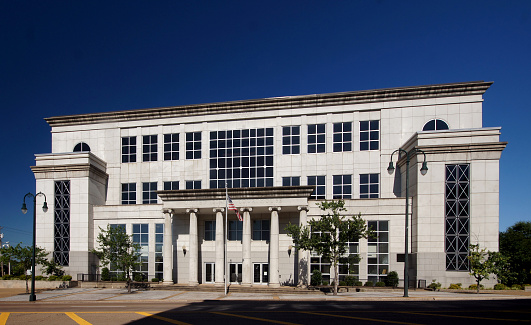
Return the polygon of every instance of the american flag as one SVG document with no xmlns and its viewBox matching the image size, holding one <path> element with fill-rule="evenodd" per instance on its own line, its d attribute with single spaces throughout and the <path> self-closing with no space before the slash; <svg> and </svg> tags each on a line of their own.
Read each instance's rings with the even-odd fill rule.
<svg viewBox="0 0 531 325">
<path fill-rule="evenodd" d="M 232 201 L 229 195 L 227 193 L 227 197 L 228 209 L 231 210 L 235 211 L 239 220 L 239 221 L 243 221 L 243 220 L 238 210 Z"/>
</svg>

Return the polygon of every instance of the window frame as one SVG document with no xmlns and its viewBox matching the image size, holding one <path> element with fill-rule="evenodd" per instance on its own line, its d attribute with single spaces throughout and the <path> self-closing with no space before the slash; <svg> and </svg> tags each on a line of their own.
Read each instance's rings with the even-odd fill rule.
<svg viewBox="0 0 531 325">
<path fill-rule="evenodd" d="M 197 131 L 193 132 L 187 132 L 185 136 L 186 137 L 185 141 L 186 149 L 186 159 L 189 160 L 201 159 L 202 143 L 202 132 L 200 131 Z"/>
<path fill-rule="evenodd" d="M 133 163 L 137 162 L 136 156 L 137 152 L 137 137 L 135 136 L 129 136 L 125 137 L 121 137 L 121 151 L 122 163 Z"/>
<path fill-rule="evenodd" d="M 326 153 L 326 123 L 320 123 L 318 124 L 308 124 L 307 133 L 308 142 L 307 145 L 307 149 L 309 154 L 318 153 Z"/>
<path fill-rule="evenodd" d="M 352 152 L 352 122 L 340 122 L 333 124 L 333 152 Z"/>
<path fill-rule="evenodd" d="M 380 150 L 380 120 L 366 120 L 364 121 L 360 121 L 360 129 L 359 133 L 360 137 L 360 151 L 375 151 Z"/>
<path fill-rule="evenodd" d="M 163 157 L 164 161 L 170 161 L 179 160 L 179 145 L 180 141 L 179 137 L 179 133 L 169 133 L 163 135 L 163 142 L 164 140 L 163 148 Z"/>
<path fill-rule="evenodd" d="M 380 194 L 380 173 L 367 173 L 365 174 L 360 174 L 360 199 L 379 198 Z M 376 185 L 376 192 L 372 191 Z M 374 181 L 375 176 L 377 181 L 375 183 Z M 367 181 L 364 181 L 365 176 L 367 179 Z"/>
</svg>

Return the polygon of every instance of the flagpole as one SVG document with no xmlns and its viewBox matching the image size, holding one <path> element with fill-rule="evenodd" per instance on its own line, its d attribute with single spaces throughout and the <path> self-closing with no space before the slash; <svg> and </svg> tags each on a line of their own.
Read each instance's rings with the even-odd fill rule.
<svg viewBox="0 0 531 325">
<path fill-rule="evenodd" d="M 224 284 L 225 288 L 224 291 L 226 296 L 227 294 L 227 289 L 228 273 L 228 269 L 227 258 L 228 260 L 227 251 L 227 239 L 228 231 L 227 233 L 228 223 L 227 219 L 228 220 L 227 216 L 228 212 L 228 197 L 227 182 L 225 182 L 226 195 L 225 220 L 225 224 L 224 241 L 225 257 L 224 261 L 225 275 Z"/>
</svg>

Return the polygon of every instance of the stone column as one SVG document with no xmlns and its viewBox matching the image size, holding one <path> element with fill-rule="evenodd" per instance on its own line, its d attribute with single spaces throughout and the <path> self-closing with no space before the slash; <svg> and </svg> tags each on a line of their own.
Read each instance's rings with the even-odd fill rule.
<svg viewBox="0 0 531 325">
<path fill-rule="evenodd" d="M 215 286 L 223 286 L 224 284 L 225 255 L 224 240 L 224 219 L 223 212 L 226 210 L 223 208 L 215 208 L 212 210 L 216 213 L 215 248 L 215 252 L 216 256 L 215 263 Z"/>
<path fill-rule="evenodd" d="M 172 237 L 172 227 L 173 211 L 170 209 L 163 209 L 164 217 L 164 221 L 163 250 L 163 284 L 169 285 L 173 284 L 173 274 L 172 270 L 173 266 L 173 260 Z"/>
<path fill-rule="evenodd" d="M 278 212 L 282 209 L 279 207 L 269 207 L 269 211 L 271 212 L 270 239 L 269 252 L 270 257 L 269 264 L 269 287 L 280 287 L 279 280 L 279 219 Z"/>
<path fill-rule="evenodd" d="M 190 214 L 189 239 L 188 257 L 189 259 L 189 285 L 198 285 L 198 224 L 197 217 L 198 209 L 187 209 L 186 212 Z"/>
<path fill-rule="evenodd" d="M 252 208 L 241 208 L 241 212 L 243 212 L 243 218 L 242 241 L 242 253 L 243 257 L 242 268 L 242 286 L 251 286 L 252 282 L 252 275 L 251 250 L 251 222 L 250 213 L 252 210 Z"/>
<path fill-rule="evenodd" d="M 297 275 L 298 273 L 297 286 L 308 286 L 310 277 L 310 252 L 303 250 L 297 250 L 298 260 L 298 270 Z M 307 226 L 307 213 L 309 209 L 308 206 L 298 206 L 299 214 L 299 225 L 302 229 L 302 227 Z"/>
</svg>

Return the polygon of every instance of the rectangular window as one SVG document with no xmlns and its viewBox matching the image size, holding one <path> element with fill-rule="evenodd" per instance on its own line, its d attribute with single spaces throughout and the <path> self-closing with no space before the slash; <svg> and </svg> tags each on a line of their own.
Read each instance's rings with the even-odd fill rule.
<svg viewBox="0 0 531 325">
<path fill-rule="evenodd" d="M 270 221 L 268 220 L 253 220 L 252 227 L 252 239 L 255 240 L 263 240 L 268 241 L 270 237 Z"/>
<path fill-rule="evenodd" d="M 124 277 L 124 272 L 120 269 L 118 267 L 115 263 L 111 262 L 109 265 L 110 275 L 111 280 L 115 281 Z M 126 233 L 126 224 L 110 224 L 110 227 L 114 229 L 119 228 L 121 229 L 123 233 Z"/>
<path fill-rule="evenodd" d="M 360 151 L 375 150 L 379 150 L 379 120 L 372 120 L 370 121 L 360 121 Z"/>
<path fill-rule="evenodd" d="M 389 226 L 388 221 L 368 221 L 368 227 L 374 231 L 374 237 L 369 237 L 368 240 L 367 267 L 368 281 L 375 283 L 379 281 L 384 281 L 389 270 Z"/>
<path fill-rule="evenodd" d="M 156 194 L 157 188 L 157 182 L 145 182 L 143 183 L 142 202 L 144 204 L 156 204 L 157 202 L 157 192 Z"/>
<path fill-rule="evenodd" d="M 308 153 L 322 153 L 326 151 L 326 144 L 325 146 L 326 138 L 326 124 L 309 124 L 308 127 Z"/>
<path fill-rule="evenodd" d="M 157 161 L 157 153 L 158 139 L 157 135 L 146 135 L 144 136 L 143 137 L 143 145 L 142 143 L 143 153 L 143 162 L 156 161 Z"/>
<path fill-rule="evenodd" d="M 155 277 L 162 281 L 163 278 L 163 255 L 164 233 L 164 224 L 155 224 Z"/>
<path fill-rule="evenodd" d="M 121 202 L 125 205 L 130 204 L 136 204 L 136 183 L 126 183 L 122 184 L 122 198 Z"/>
<path fill-rule="evenodd" d="M 468 271 L 469 268 L 468 255 L 470 240 L 470 213 L 469 209 L 470 205 L 470 164 L 458 164 L 456 165 L 446 165 L 445 211 L 445 240 L 446 262 L 446 270 L 451 271 Z"/>
<path fill-rule="evenodd" d="M 186 181 L 186 189 L 201 189 L 201 181 L 199 180 L 188 180 L 190 181 Z"/>
<path fill-rule="evenodd" d="M 144 280 L 147 280 L 148 275 L 149 257 L 149 224 L 133 224 L 133 242 L 140 245 L 140 252 L 139 261 L 141 264 L 135 268 L 134 274 L 141 273 Z"/>
<path fill-rule="evenodd" d="M 187 133 L 186 134 L 186 159 L 201 159 L 201 132 L 189 132 Z"/>
<path fill-rule="evenodd" d="M 283 134 L 282 138 L 283 142 L 282 146 L 283 154 L 300 154 L 300 126 L 284 126 L 282 130 Z"/>
<path fill-rule="evenodd" d="M 308 176 L 308 185 L 310 186 L 314 186 L 315 188 L 310 197 L 312 199 L 325 199 L 326 192 L 325 183 L 325 176 Z"/>
<path fill-rule="evenodd" d="M 122 163 L 127 163 L 136 162 L 136 136 L 133 136 L 129 137 L 123 137 L 121 138 L 122 144 Z"/>
<path fill-rule="evenodd" d="M 352 197 L 352 175 L 333 175 L 333 199 L 351 199 Z"/>
<path fill-rule="evenodd" d="M 164 159 L 165 161 L 174 160 L 179 160 L 179 135 L 180 134 L 177 133 L 173 134 L 164 134 Z"/>
<path fill-rule="evenodd" d="M 345 122 L 341 123 L 333 123 L 333 152 L 348 152 L 352 151 L 352 122 Z"/>
<path fill-rule="evenodd" d="M 282 177 L 282 186 L 300 186 L 300 176 L 295 176 L 293 177 Z"/>
<path fill-rule="evenodd" d="M 53 257 L 56 264 L 63 266 L 69 266 L 70 235 L 70 181 L 66 180 L 64 181 L 55 181 L 54 192 L 54 248 Z"/>
<path fill-rule="evenodd" d="M 230 241 L 235 241 L 242 240 L 242 235 L 243 223 L 244 222 L 240 221 L 230 220 L 228 226 L 228 237 Z"/>
<path fill-rule="evenodd" d="M 360 198 L 378 198 L 379 196 L 379 174 L 360 174 Z"/>
<path fill-rule="evenodd" d="M 205 227 L 204 240 L 207 241 L 215 241 L 216 237 L 216 222 L 215 220 L 213 221 L 205 221 Z"/>
<path fill-rule="evenodd" d="M 165 181 L 163 184 L 164 190 L 179 190 L 179 181 Z"/>
</svg>

